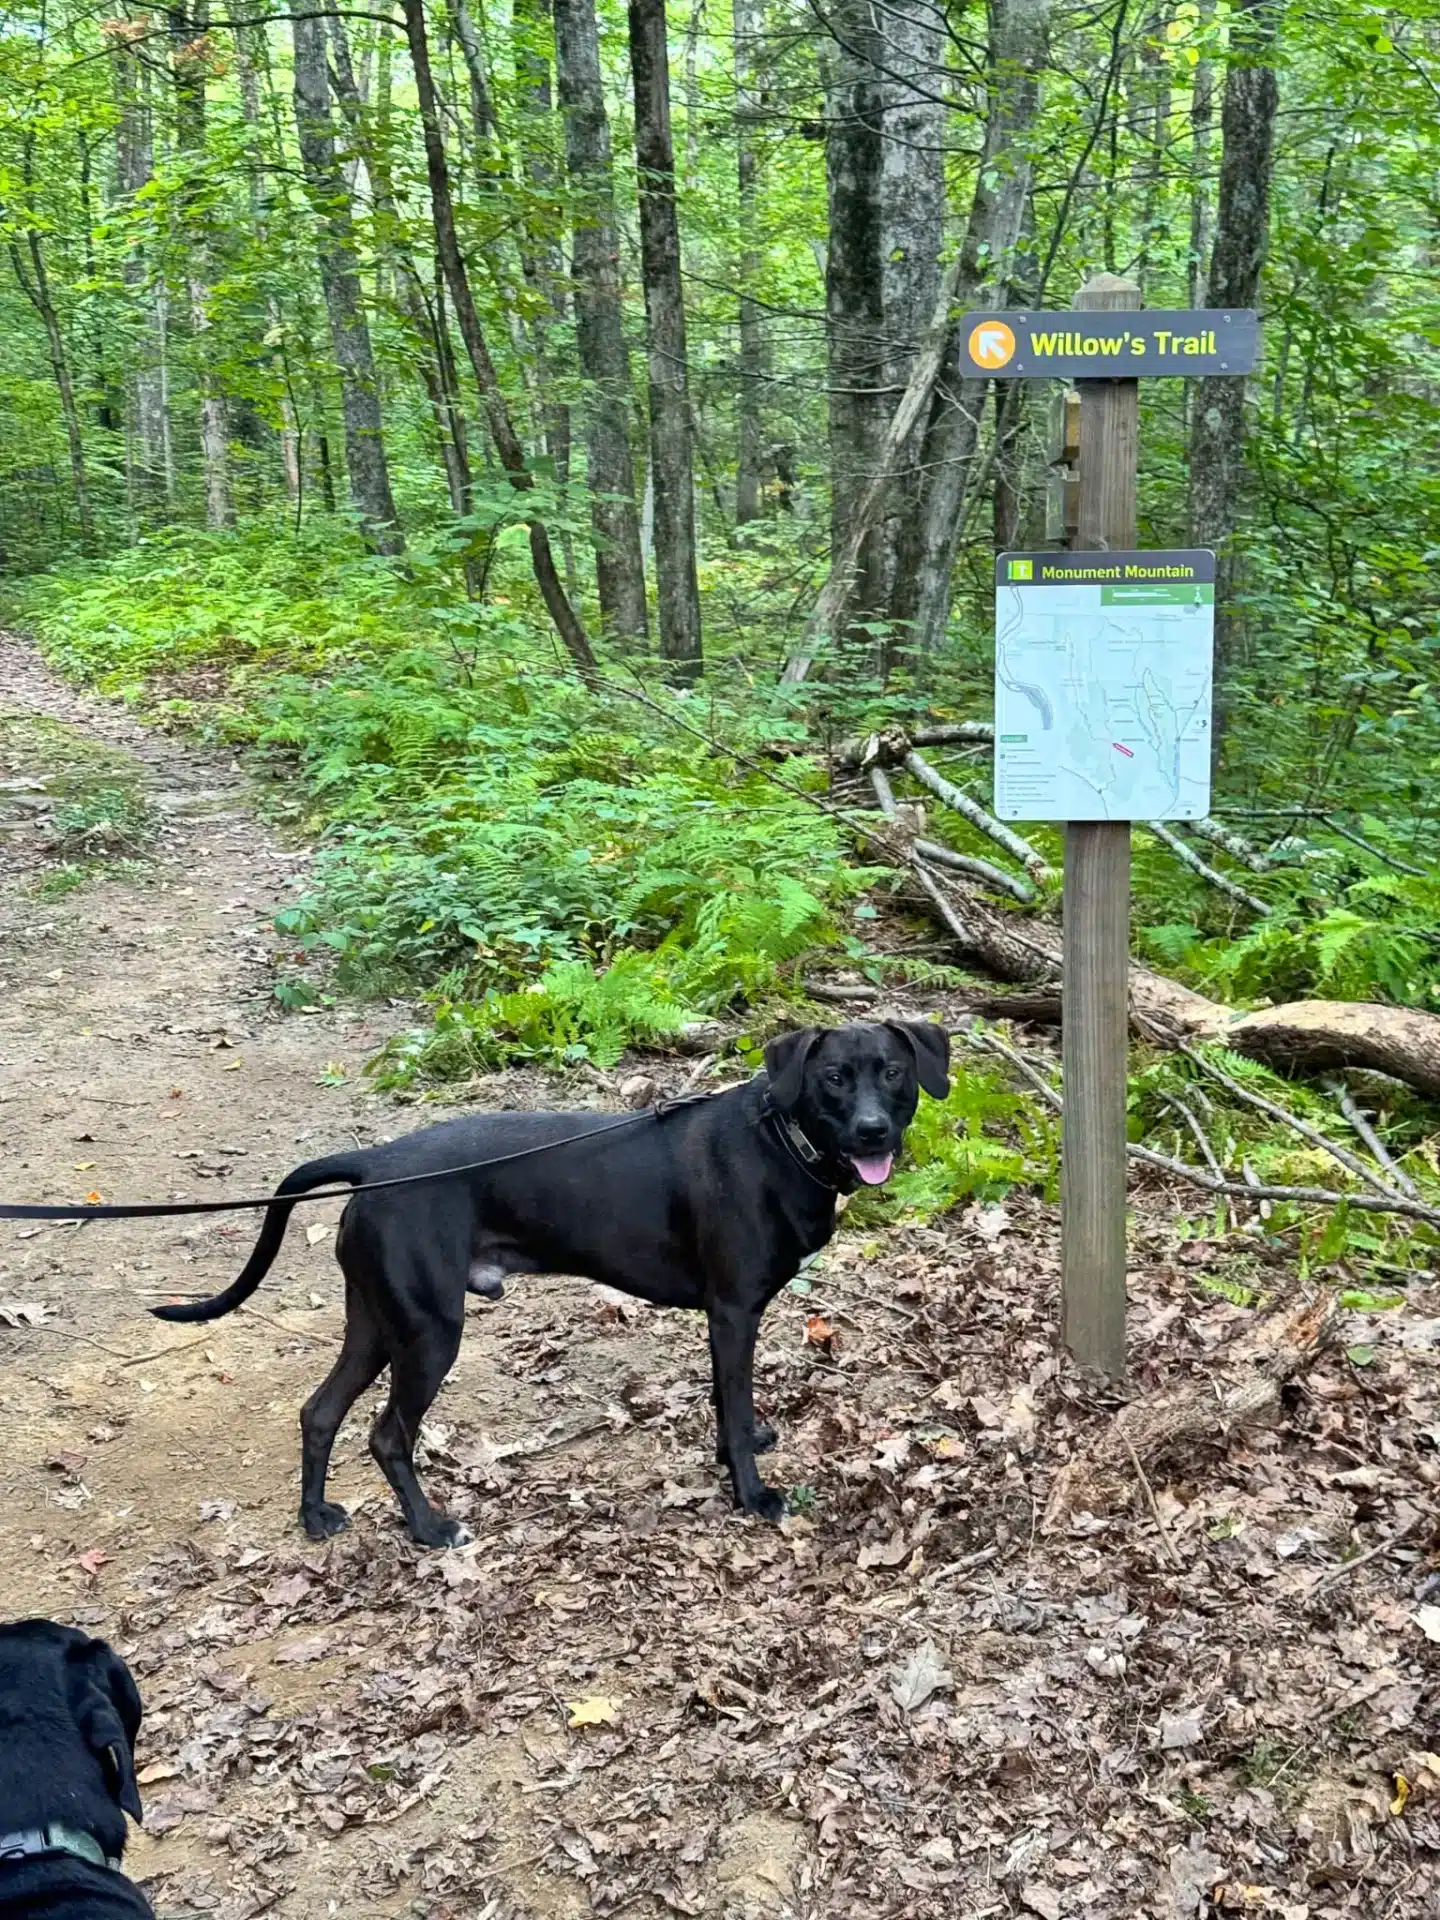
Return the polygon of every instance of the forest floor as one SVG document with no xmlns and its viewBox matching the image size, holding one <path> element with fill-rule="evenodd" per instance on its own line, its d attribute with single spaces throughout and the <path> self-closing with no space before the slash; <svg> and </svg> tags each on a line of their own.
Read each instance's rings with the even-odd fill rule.
<svg viewBox="0 0 1440 1920">
<path fill-rule="evenodd" d="M 809 1490 L 781 1532 L 731 1514 L 713 1462 L 702 1324 L 561 1280 L 521 1282 L 499 1306 L 472 1301 L 472 1331 L 428 1433 L 429 1481 L 477 1539 L 438 1556 L 409 1545 L 354 1418 L 338 1444 L 334 1484 L 356 1517 L 350 1533 L 315 1547 L 295 1527 L 298 1406 L 327 1368 L 342 1324 L 332 1204 L 301 1214 L 256 1305 L 200 1331 L 150 1322 L 146 1305 L 226 1284 L 254 1234 L 254 1219 L 0 1228 L 0 1613 L 70 1619 L 115 1642 L 136 1671 L 147 1708 L 139 1755 L 148 1819 L 128 1858 L 163 1916 L 321 1916 L 838 1915 L 1402 1917 L 1440 1914 L 1440 1628 L 1434 1512 L 1440 1472 L 1440 1287 L 1412 1287 L 1405 1308 L 1360 1318 L 1286 1396 L 1279 1419 L 1165 1464 L 1122 1512 L 1077 1515 L 1057 1537 L 1039 1526 L 1053 1476 L 1114 1414 L 1055 1358 L 1058 1210 L 1025 1193 L 875 1241 L 847 1231 L 765 1320 L 758 1383 L 782 1436 L 771 1477 Z M 0 1189 L 6 1197 L 131 1199 L 261 1192 L 300 1158 L 402 1130 L 417 1118 L 367 1091 L 361 1066 L 404 1009 L 277 1010 L 271 916 L 303 879 L 308 854 L 271 830 L 239 770 L 63 687 L 20 642 L 0 642 Z M 1301 1282 L 1239 1235 L 1199 1238 L 1164 1193 L 1136 1195 L 1130 1280 L 1134 1390 L 1205 1376 L 1250 1313 L 1214 1288 L 1229 1277 L 1281 1300 Z M 467 1104 L 609 1104 L 603 1087 L 505 1075 L 464 1090 Z M 160 825 L 140 858 L 101 857 L 119 793 Z M 692 1063 L 658 1063 L 655 1078 L 679 1085 Z"/>
</svg>

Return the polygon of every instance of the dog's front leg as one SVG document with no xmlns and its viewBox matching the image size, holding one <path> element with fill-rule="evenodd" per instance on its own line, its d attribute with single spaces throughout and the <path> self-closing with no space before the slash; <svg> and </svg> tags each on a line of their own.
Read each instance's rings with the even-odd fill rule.
<svg viewBox="0 0 1440 1920">
<path fill-rule="evenodd" d="M 720 1445 L 730 1472 L 735 1502 L 742 1511 L 755 1513 L 772 1522 L 779 1522 L 785 1511 L 784 1497 L 760 1478 L 755 1459 L 757 1439 L 753 1395 L 753 1360 L 762 1309 L 718 1301 L 709 1308 L 709 1325 L 716 1394 Z"/>
</svg>

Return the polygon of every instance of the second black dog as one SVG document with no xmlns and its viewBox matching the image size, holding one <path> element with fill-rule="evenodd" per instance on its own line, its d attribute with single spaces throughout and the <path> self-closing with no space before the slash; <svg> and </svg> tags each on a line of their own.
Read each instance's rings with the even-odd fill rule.
<svg viewBox="0 0 1440 1920">
<path fill-rule="evenodd" d="M 760 1479 L 754 1458 L 774 1437 L 754 1424 L 752 1357 L 765 1306 L 834 1232 L 837 1194 L 887 1179 L 922 1090 L 939 1099 L 948 1092 L 949 1038 L 930 1023 L 893 1022 L 787 1033 L 766 1047 L 766 1071 L 744 1086 L 617 1128 L 611 1115 L 497 1112 L 446 1122 L 377 1147 L 311 1161 L 282 1180 L 247 1266 L 226 1291 L 202 1303 L 153 1309 L 163 1320 L 204 1321 L 234 1309 L 252 1294 L 277 1255 L 296 1194 L 332 1181 L 367 1182 L 547 1148 L 432 1185 L 358 1195 L 346 1205 L 336 1246 L 346 1281 L 347 1332 L 335 1368 L 304 1407 L 301 1521 L 312 1537 L 323 1538 L 348 1524 L 345 1510 L 324 1497 L 334 1435 L 357 1397 L 389 1366 L 390 1395 L 372 1430 L 371 1449 L 399 1500 L 411 1535 L 420 1545 L 445 1546 L 469 1538 L 463 1526 L 434 1509 L 417 1479 L 412 1456 L 420 1425 L 459 1352 L 467 1288 L 493 1294 L 505 1276 L 538 1273 L 585 1276 L 660 1306 L 702 1309 L 707 1314 L 720 1459 L 728 1466 L 737 1505 L 775 1522 L 784 1512 L 783 1496 Z"/>
<path fill-rule="evenodd" d="M 133 1753 L 142 1707 L 130 1670 L 105 1642 L 48 1620 L 34 1619 L 0 1626 L 0 1920 L 152 1920 L 152 1907 L 119 1869 L 127 1838 L 125 1813 L 141 1816 Z"/>
</svg>

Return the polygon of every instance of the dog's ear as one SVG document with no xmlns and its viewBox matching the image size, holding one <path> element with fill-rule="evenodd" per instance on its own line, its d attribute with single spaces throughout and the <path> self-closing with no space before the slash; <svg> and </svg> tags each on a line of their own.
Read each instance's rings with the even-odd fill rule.
<svg viewBox="0 0 1440 1920">
<path fill-rule="evenodd" d="M 802 1088 L 804 1071 L 811 1052 L 820 1036 L 820 1028 L 809 1027 L 784 1033 L 771 1040 L 764 1049 L 764 1061 L 770 1084 L 770 1093 L 775 1106 L 783 1111 L 793 1108 L 798 1101 Z"/>
<path fill-rule="evenodd" d="M 119 1806 L 139 1823 L 144 1817 L 132 1751 L 142 1718 L 142 1706 L 137 1687 L 127 1666 L 104 1641 L 93 1640 L 80 1651 L 81 1672 L 75 1700 L 75 1720 L 89 1748 L 100 1760 L 109 1790 Z"/>
<path fill-rule="evenodd" d="M 928 1021 L 888 1021 L 885 1026 L 909 1045 L 915 1058 L 919 1083 L 924 1092 L 936 1099 L 944 1099 L 949 1092 L 950 1036 L 944 1027 Z"/>
</svg>

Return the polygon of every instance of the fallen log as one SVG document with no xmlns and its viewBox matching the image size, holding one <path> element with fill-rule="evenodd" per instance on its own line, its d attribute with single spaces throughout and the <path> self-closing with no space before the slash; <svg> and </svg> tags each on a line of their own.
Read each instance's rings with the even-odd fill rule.
<svg viewBox="0 0 1440 1920">
<path fill-rule="evenodd" d="M 1326 1291 L 1301 1304 L 1264 1315 L 1207 1366 L 1204 1378 L 1142 1395 L 1123 1408 L 1089 1447 L 1060 1471 L 1053 1485 L 1042 1523 L 1042 1532 L 1056 1532 L 1077 1512 L 1105 1513 L 1114 1510 L 1137 1492 L 1136 1462 L 1145 1470 L 1182 1451 L 1189 1461 L 1198 1445 L 1224 1444 L 1233 1429 L 1255 1421 L 1278 1407 L 1282 1385 L 1314 1362 L 1332 1337 L 1339 1318 L 1338 1296 Z"/>
<path fill-rule="evenodd" d="M 1433 1097 L 1440 1097 L 1440 1016 L 1415 1009 L 1364 1003 L 1318 1001 L 1289 1003 L 1232 1019 L 1223 1031 L 1225 1045 L 1278 1067 L 1299 1066 L 1313 1071 L 1355 1066 L 1378 1069 Z"/>
</svg>

